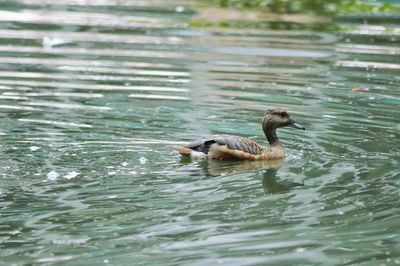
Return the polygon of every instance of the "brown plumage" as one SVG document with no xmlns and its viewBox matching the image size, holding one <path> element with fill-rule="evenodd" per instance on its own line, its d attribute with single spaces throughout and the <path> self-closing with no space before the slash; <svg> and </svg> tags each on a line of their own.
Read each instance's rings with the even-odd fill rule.
<svg viewBox="0 0 400 266">
<path fill-rule="evenodd" d="M 284 150 L 279 140 L 276 135 L 276 129 L 282 127 L 286 127 L 286 126 L 304 130 L 305 128 L 296 123 L 290 117 L 287 111 L 281 108 L 267 110 L 262 120 L 262 127 L 265 135 L 270 145 L 270 149 L 261 146 L 252 140 L 241 136 L 223 135 L 216 135 L 197 141 L 188 144 L 184 146 L 180 146 L 176 148 L 183 156 L 188 156 L 202 158 L 207 158 L 223 160 L 230 160 L 234 159 L 241 160 L 270 160 L 279 159 L 284 157 Z"/>
</svg>

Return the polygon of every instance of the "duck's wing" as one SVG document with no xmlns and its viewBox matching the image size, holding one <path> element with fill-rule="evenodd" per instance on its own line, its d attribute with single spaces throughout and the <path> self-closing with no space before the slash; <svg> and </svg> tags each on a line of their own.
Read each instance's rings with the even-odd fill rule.
<svg viewBox="0 0 400 266">
<path fill-rule="evenodd" d="M 215 135 L 204 139 L 190 143 L 184 147 L 203 153 L 208 154 L 210 146 L 215 143 L 221 145 L 226 145 L 227 148 L 233 150 L 242 151 L 254 155 L 261 155 L 263 148 L 256 143 L 252 140 L 244 137 L 228 135 Z"/>
</svg>

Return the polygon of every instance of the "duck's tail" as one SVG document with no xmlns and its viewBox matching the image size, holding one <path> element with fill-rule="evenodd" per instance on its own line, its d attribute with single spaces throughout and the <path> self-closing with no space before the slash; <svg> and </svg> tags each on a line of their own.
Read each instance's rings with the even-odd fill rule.
<svg viewBox="0 0 400 266">
<path fill-rule="evenodd" d="M 181 154 L 181 155 L 186 157 L 186 156 L 190 157 L 194 159 L 203 159 L 207 158 L 207 154 L 206 154 L 202 152 L 196 151 L 190 148 L 182 146 L 178 146 L 174 148 Z"/>
<path fill-rule="evenodd" d="M 193 151 L 192 149 L 182 146 L 178 146 L 174 148 L 182 155 L 185 156 L 190 156 Z"/>
</svg>

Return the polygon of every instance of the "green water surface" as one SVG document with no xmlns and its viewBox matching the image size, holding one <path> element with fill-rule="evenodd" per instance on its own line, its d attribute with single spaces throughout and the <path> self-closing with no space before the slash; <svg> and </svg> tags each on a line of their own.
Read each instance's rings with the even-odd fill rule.
<svg viewBox="0 0 400 266">
<path fill-rule="evenodd" d="M 393 15 L 340 15 L 330 22 L 325 21 L 317 27 L 287 18 L 255 26 L 257 22 L 252 21 L 249 27 L 220 27 L 213 22 L 211 27 L 193 27 L 198 9 L 189 9 L 190 1 L 53 1 L 17 0 L 0 5 L 0 265 L 326 265 L 400 265 L 400 176 L 399 172 L 400 88 L 400 17 Z M 306 127 L 306 131 L 280 129 L 278 134 L 286 149 L 285 161 L 272 163 L 192 161 L 182 160 L 173 147 L 210 134 L 233 134 L 248 137 L 267 146 L 261 127 L 261 118 L 265 109 L 278 106 L 287 108 L 295 120 Z"/>
</svg>

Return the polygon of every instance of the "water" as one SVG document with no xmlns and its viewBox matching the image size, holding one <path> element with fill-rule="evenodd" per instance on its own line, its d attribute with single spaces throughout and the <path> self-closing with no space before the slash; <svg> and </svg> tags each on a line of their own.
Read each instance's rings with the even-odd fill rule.
<svg viewBox="0 0 400 266">
<path fill-rule="evenodd" d="M 399 17 L 393 16 L 339 16 L 333 22 L 315 27 L 309 24 L 269 22 L 265 28 L 254 29 L 189 26 L 197 14 L 184 6 L 190 2 L 138 1 L 91 1 L 57 2 L 23 0 L 3 3 L 0 12 L 0 265 L 58 264 L 77 265 L 294 265 L 400 265 L 399 153 L 400 81 Z M 278 133 L 286 149 L 286 159 L 279 163 L 183 161 L 172 147 L 209 134 L 238 134 L 266 144 L 260 124 L 264 109 L 283 105 L 307 131 L 281 129 Z"/>
</svg>

